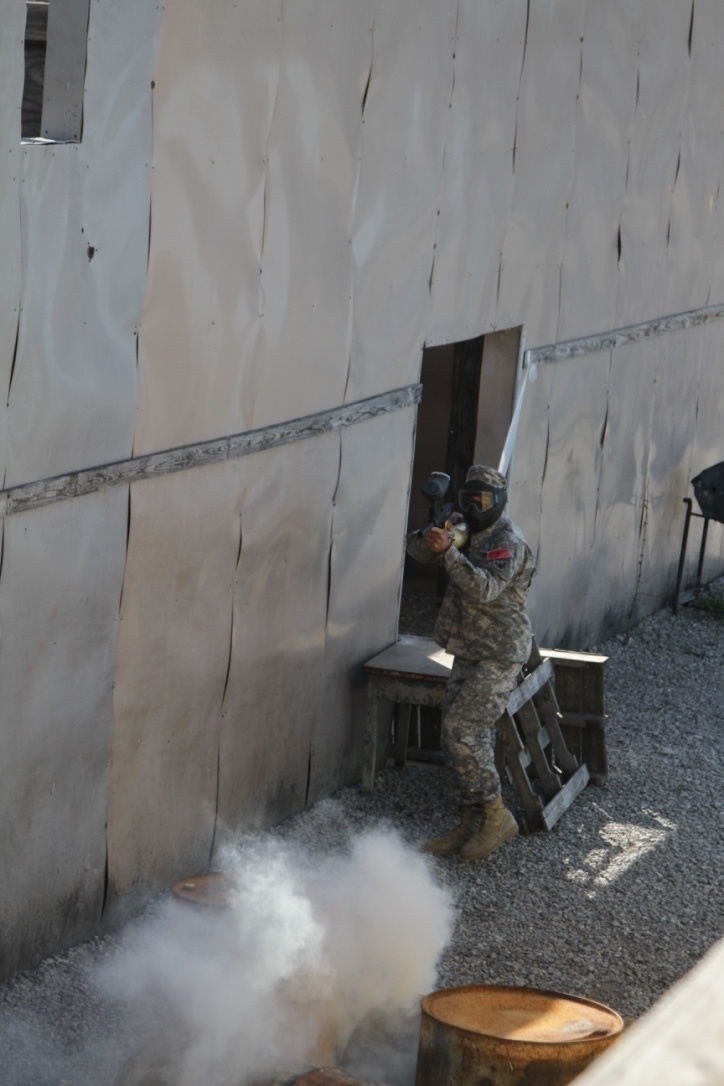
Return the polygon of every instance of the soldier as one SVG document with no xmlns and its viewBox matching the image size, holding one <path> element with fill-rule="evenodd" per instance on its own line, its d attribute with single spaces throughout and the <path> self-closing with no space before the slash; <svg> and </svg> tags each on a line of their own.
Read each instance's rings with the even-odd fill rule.
<svg viewBox="0 0 724 1086">
<path fill-rule="evenodd" d="M 438 562 L 450 577 L 435 627 L 435 640 L 455 657 L 446 693 L 442 719 L 442 744 L 446 762 L 454 769 L 460 804 L 460 824 L 443 836 L 425 841 L 422 850 L 440 856 L 458 853 L 466 860 L 486 859 L 494 849 L 518 833 L 517 821 L 502 802 L 500 782 L 494 762 L 494 724 L 503 712 L 522 666 L 528 661 L 532 644 L 532 628 L 525 610 L 525 601 L 535 570 L 534 558 L 519 528 L 503 513 L 507 500 L 507 479 L 494 469 L 474 464 L 468 471 L 464 489 L 459 492 L 458 503 L 472 534 L 464 554 L 453 542 L 454 532 L 446 527 L 410 534 L 406 548 L 413 558 L 423 562 Z"/>
</svg>

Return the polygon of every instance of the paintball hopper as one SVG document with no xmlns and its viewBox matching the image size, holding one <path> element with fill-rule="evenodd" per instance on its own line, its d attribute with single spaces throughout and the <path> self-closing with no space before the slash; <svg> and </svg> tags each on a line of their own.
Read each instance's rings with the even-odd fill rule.
<svg viewBox="0 0 724 1086">
<path fill-rule="evenodd" d="M 442 472 L 436 471 L 431 473 L 421 488 L 421 492 L 428 500 L 431 504 L 435 504 L 441 501 L 447 492 L 450 485 L 450 476 Z"/>
<path fill-rule="evenodd" d="M 449 488 L 451 479 L 448 474 L 436 471 L 431 473 L 421 488 L 421 492 L 427 499 L 430 505 L 429 522 L 419 533 L 424 536 L 433 527 L 443 527 L 452 533 L 452 541 L 457 548 L 461 549 L 467 544 L 469 537 L 469 530 L 464 518 L 452 502 L 441 505 L 442 501 Z"/>
</svg>

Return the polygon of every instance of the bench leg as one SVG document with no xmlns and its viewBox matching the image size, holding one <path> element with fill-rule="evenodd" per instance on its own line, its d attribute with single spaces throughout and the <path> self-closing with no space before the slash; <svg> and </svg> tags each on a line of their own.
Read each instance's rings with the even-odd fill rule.
<svg viewBox="0 0 724 1086">
<path fill-rule="evenodd" d="M 394 760 L 395 767 L 404 767 L 406 761 L 406 757 L 408 745 L 411 714 L 411 705 L 408 701 L 398 704 L 395 733 Z"/>
<path fill-rule="evenodd" d="M 378 683 L 374 678 L 369 678 L 367 692 L 367 708 L 365 728 L 364 753 L 362 781 L 362 791 L 370 793 L 373 789 L 376 769 L 381 715 L 380 710 L 381 706 Z"/>
</svg>

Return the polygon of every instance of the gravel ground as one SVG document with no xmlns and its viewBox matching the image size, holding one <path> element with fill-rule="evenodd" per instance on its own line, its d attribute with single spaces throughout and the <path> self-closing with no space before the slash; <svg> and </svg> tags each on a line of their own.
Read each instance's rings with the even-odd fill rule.
<svg viewBox="0 0 724 1086">
<path fill-rule="evenodd" d="M 625 638 L 620 636 L 592 649 L 609 656 L 606 677 L 608 784 L 584 790 L 550 833 L 516 837 L 485 863 L 467 864 L 457 858 L 431 861 L 437 878 L 453 893 L 457 917 L 453 936 L 440 961 L 438 986 L 488 982 L 550 988 L 602 1000 L 631 1020 L 641 1015 L 724 934 L 721 851 L 724 828 L 722 789 L 722 706 L 724 702 L 724 581 L 708 586 L 704 599 L 673 614 L 667 609 L 644 621 Z M 124 1059 L 148 1030 L 146 1009 L 103 997 L 93 982 L 93 966 L 125 954 L 124 932 L 77 946 L 0 986 L 0 1083 L 7 1086 L 111 1086 Z M 388 769 L 379 774 L 371 798 L 352 788 L 267 832 L 301 847 L 337 849 L 349 830 L 364 830 L 381 822 L 393 825 L 411 846 L 452 823 L 455 811 L 450 778 L 445 768 L 408 764 L 403 771 Z M 401 618 L 404 632 L 429 633 L 430 605 L 408 603 Z M 158 908 L 164 894 L 146 910 Z"/>
</svg>

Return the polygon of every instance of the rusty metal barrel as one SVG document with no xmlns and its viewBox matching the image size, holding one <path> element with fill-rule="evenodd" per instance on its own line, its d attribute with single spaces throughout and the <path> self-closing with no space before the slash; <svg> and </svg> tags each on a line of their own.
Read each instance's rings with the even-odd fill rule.
<svg viewBox="0 0 724 1086">
<path fill-rule="evenodd" d="M 415 1086 L 565 1086 L 616 1040 L 623 1028 L 623 1020 L 615 1011 L 603 1004 L 583 998 L 532 988 L 483 985 L 444 989 L 432 993 L 423 999 Z"/>
</svg>

